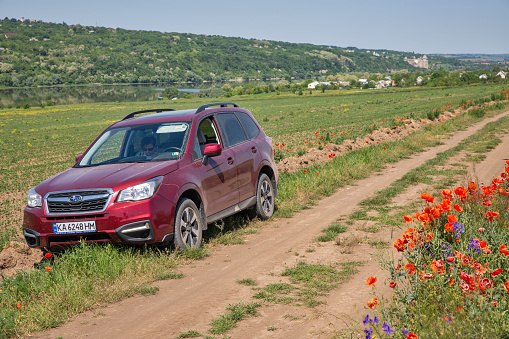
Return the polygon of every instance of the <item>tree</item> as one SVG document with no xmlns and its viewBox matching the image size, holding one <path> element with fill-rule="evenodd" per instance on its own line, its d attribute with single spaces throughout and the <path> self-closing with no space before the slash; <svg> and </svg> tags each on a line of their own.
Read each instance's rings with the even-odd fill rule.
<svg viewBox="0 0 509 339">
<path fill-rule="evenodd" d="M 169 87 L 164 89 L 163 95 L 169 99 L 177 98 L 179 95 L 178 89 L 175 87 Z"/>
</svg>

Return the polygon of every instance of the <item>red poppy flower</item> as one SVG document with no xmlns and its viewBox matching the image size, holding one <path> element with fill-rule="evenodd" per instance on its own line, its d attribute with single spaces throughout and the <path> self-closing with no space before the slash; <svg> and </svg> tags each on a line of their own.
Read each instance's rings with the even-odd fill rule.
<svg viewBox="0 0 509 339">
<path fill-rule="evenodd" d="M 454 191 L 454 192 L 456 195 L 461 197 L 466 196 L 466 189 L 460 186 L 461 187 L 457 187 Z"/>
<path fill-rule="evenodd" d="M 395 281 L 391 281 L 393 282 L 390 282 L 389 287 L 392 288 L 396 287 L 397 283 Z"/>
<path fill-rule="evenodd" d="M 367 278 L 366 286 L 367 285 L 372 286 L 376 283 L 377 279 L 376 277 L 371 276 Z"/>
<path fill-rule="evenodd" d="M 19 308 L 21 307 L 21 303 L 19 303 L 14 307 Z"/>
<path fill-rule="evenodd" d="M 408 334 L 406 338 L 409 339 L 418 339 L 418 336 L 414 333 L 412 332 Z"/>
<path fill-rule="evenodd" d="M 367 306 L 370 308 L 375 308 L 378 304 L 379 306 L 379 304 L 376 297 L 375 297 L 372 299 L 367 301 Z"/>
<path fill-rule="evenodd" d="M 50 267 L 46 267 L 45 270 L 49 272 L 50 271 L 53 269 Z"/>
<path fill-rule="evenodd" d="M 494 212 L 488 211 L 485 216 L 485 220 L 493 221 L 493 218 L 498 216 L 498 212 Z"/>
<path fill-rule="evenodd" d="M 454 204 L 454 208 L 457 212 L 461 212 L 463 211 L 462 207 L 457 204 Z"/>
<path fill-rule="evenodd" d="M 410 216 L 405 215 L 404 217 L 403 217 L 407 224 L 413 222 L 413 218 Z"/>
<path fill-rule="evenodd" d="M 49 253 L 45 253 L 44 257 L 45 255 L 45 258 L 49 258 L 53 255 L 52 254 L 48 252 Z"/>
<path fill-rule="evenodd" d="M 405 249 L 405 243 L 404 241 L 400 239 L 396 239 L 393 244 L 393 245 L 397 250 L 399 252 L 403 252 Z"/>
<path fill-rule="evenodd" d="M 426 193 L 422 193 L 424 194 L 421 194 L 421 199 L 425 200 L 430 203 L 434 203 L 435 199 L 435 198 L 430 195 Z"/>
<path fill-rule="evenodd" d="M 493 283 L 487 278 L 485 278 L 481 280 L 480 284 L 485 287 L 488 288 L 492 287 L 493 285 Z"/>
<path fill-rule="evenodd" d="M 405 269 L 409 271 L 408 274 L 409 275 L 413 274 L 415 272 L 415 268 L 414 264 L 408 263 L 410 264 L 405 265 Z"/>
<path fill-rule="evenodd" d="M 472 180 L 469 184 L 469 190 L 471 191 L 475 191 L 477 190 L 477 186 Z"/>
<path fill-rule="evenodd" d="M 458 221 L 458 217 L 457 219 L 456 215 L 448 215 L 448 221 L 449 223 L 453 223 Z"/>
<path fill-rule="evenodd" d="M 503 272 L 505 270 L 498 268 L 500 269 L 497 269 L 491 272 L 490 273 L 491 276 L 494 277 L 499 274 Z"/>
</svg>

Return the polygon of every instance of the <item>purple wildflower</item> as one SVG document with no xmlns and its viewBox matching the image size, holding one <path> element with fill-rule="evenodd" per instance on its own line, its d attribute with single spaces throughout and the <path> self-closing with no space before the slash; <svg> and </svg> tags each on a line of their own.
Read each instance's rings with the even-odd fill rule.
<svg viewBox="0 0 509 339">
<path fill-rule="evenodd" d="M 370 320 L 369 315 L 368 313 L 363 321 L 363 324 L 366 325 L 368 324 Z"/>
<path fill-rule="evenodd" d="M 383 331 L 388 334 L 391 334 L 395 331 L 393 330 L 392 330 L 388 324 L 384 322 L 383 326 L 382 327 Z"/>
</svg>

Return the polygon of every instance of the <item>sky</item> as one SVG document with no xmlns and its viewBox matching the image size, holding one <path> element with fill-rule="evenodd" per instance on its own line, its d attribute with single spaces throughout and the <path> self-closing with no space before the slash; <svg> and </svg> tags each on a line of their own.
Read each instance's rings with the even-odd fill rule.
<svg viewBox="0 0 509 339">
<path fill-rule="evenodd" d="M 295 0 L 291 1 L 267 0 L 244 1 L 240 0 L 189 0 L 185 1 L 161 0 L 142 1 L 136 0 L 89 0 L 85 1 L 65 0 L 0 0 L 0 18 L 35 19 L 49 22 L 141 30 L 215 35 L 343 47 L 355 47 L 365 49 L 383 49 L 424 54 L 509 54 L 509 38 L 507 32 L 509 17 L 509 0 L 429 0 L 425 1 L 399 0 Z"/>
</svg>

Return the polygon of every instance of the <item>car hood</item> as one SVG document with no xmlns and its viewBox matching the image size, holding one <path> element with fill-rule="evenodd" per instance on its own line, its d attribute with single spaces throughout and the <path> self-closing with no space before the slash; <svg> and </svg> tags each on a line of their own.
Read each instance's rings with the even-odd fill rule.
<svg viewBox="0 0 509 339">
<path fill-rule="evenodd" d="M 36 191 L 43 196 L 50 192 L 84 189 L 105 188 L 110 188 L 114 191 L 118 191 L 125 188 L 142 182 L 157 176 L 161 176 L 176 170 L 178 167 L 178 161 L 166 161 L 162 162 L 130 163 L 112 164 L 90 167 L 81 167 L 71 168 L 56 175 L 44 181 L 36 187 Z"/>
</svg>

